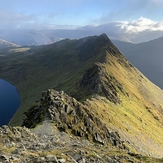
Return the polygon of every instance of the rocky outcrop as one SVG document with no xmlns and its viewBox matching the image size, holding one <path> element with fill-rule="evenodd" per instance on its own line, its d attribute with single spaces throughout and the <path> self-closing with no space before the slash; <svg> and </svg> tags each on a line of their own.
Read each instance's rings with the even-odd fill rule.
<svg viewBox="0 0 163 163">
<path fill-rule="evenodd" d="M 35 128 L 31 130 L 25 127 L 14 127 L 2 126 L 0 129 L 0 162 L 8 163 L 12 162 L 37 163 L 53 162 L 54 163 L 67 163 L 65 162 L 74 163 L 91 163 L 89 162 L 100 163 L 114 162 L 118 161 L 121 162 L 125 160 L 135 160 L 128 155 L 108 155 L 108 150 L 111 149 L 106 146 L 101 145 L 98 143 L 92 143 L 87 140 L 84 140 L 81 135 L 77 137 L 65 132 L 60 131 L 54 126 L 52 122 L 56 124 L 58 120 L 53 119 L 53 121 L 47 120 L 47 116 L 46 119 L 40 125 Z M 110 139 L 115 147 L 120 143 L 118 134 L 110 131 Z M 99 132 L 94 135 L 95 142 L 105 143 Z M 62 92 L 61 93 L 53 91 L 53 98 L 54 94 L 62 97 L 66 95 Z M 79 109 L 79 112 L 73 112 L 74 115 L 84 115 L 83 111 Z M 93 128 L 91 120 L 90 121 L 85 118 L 85 123 Z M 71 107 L 70 109 L 63 110 L 69 115 L 72 111 Z M 49 92 L 51 96 L 52 95 L 51 89 L 44 93 L 44 95 Z M 78 118 L 72 123 L 78 124 L 79 120 Z M 57 98 L 57 103 L 61 107 L 62 105 Z M 76 134 L 78 135 L 80 134 L 80 130 L 76 130 Z M 50 116 L 52 113 L 48 108 Z M 101 126 L 101 122 L 98 122 L 98 125 Z M 71 99 L 73 103 L 76 100 Z M 47 101 L 51 103 L 50 99 Z M 118 148 L 118 150 L 125 151 Z M 63 124 L 62 120 L 59 121 Z M 97 121 L 96 119 L 93 120 Z"/>
<path fill-rule="evenodd" d="M 103 146 L 94 144 L 91 144 L 90 142 L 71 136 L 69 138 L 69 135 L 65 133 L 65 134 L 57 132 L 53 133 L 53 135 L 47 135 L 49 134 L 40 136 L 39 134 L 37 135 L 31 133 L 29 129 L 20 127 L 19 128 L 3 126 L 0 130 L 1 131 L 0 140 L 1 140 L 6 139 L 10 136 L 10 133 L 14 138 L 18 137 L 16 136 L 19 132 L 27 132 L 28 133 L 29 139 L 27 140 L 22 137 L 20 141 L 9 139 L 8 143 L 12 144 L 12 146 L 6 146 L 6 142 L 1 141 L 0 143 L 0 162 L 5 163 L 14 163 L 12 162 L 21 163 L 47 163 L 45 162 L 50 163 L 50 162 L 55 163 L 88 163 L 92 162 L 97 163 L 105 163 L 110 162 L 123 161 L 125 157 L 126 161 L 130 159 L 131 160 L 133 159 L 129 157 L 131 156 L 111 156 L 104 154 L 109 151 L 108 150 L 107 148 L 103 148 Z M 15 129 L 20 131 L 13 132 Z M 56 139 L 52 139 L 57 136 L 58 138 Z M 3 139 L 2 139 L 2 135 L 3 135 Z M 2 143 L 3 146 L 1 146 Z M 22 135 L 21 133 L 19 134 Z"/>
<path fill-rule="evenodd" d="M 36 138 L 36 136 L 35 135 L 31 133 L 29 129 L 25 127 L 10 127 L 5 125 L 1 127 L 0 130 L 0 143 L 3 143 L 6 147 L 10 147 L 14 146 L 16 142 L 23 142 L 21 141 L 33 142 Z"/>
<path fill-rule="evenodd" d="M 94 66 L 88 69 L 83 76 L 79 84 L 81 89 L 81 91 L 85 91 L 87 95 L 88 94 L 98 94 L 105 97 L 111 101 L 112 102 L 116 104 L 121 102 L 120 97 L 119 99 L 118 94 L 117 92 L 119 91 L 123 93 L 124 93 L 124 91 L 122 85 L 118 82 L 114 76 L 110 75 L 109 75 L 105 72 L 104 72 L 103 68 L 102 68 L 98 65 L 94 65 Z"/>
<path fill-rule="evenodd" d="M 26 114 L 29 117 L 23 122 L 29 126 L 33 127 L 32 121 L 35 124 L 39 119 L 39 123 L 35 128 L 29 129 L 25 127 L 14 127 L 2 126 L 0 129 L 0 162 L 25 162 L 23 163 L 31 162 L 42 163 L 46 162 L 63 163 L 69 162 L 76 163 L 88 163 L 93 162 L 97 163 L 118 162 L 133 162 L 137 163 L 142 157 L 141 155 L 133 155 L 130 151 L 126 146 L 127 142 L 122 142 L 120 137 L 117 132 L 113 132 L 106 127 L 98 118 L 98 117 L 91 112 L 91 108 L 79 102 L 75 99 L 69 96 L 62 91 L 60 92 L 50 89 L 42 93 L 41 100 L 36 103 Z"/>
<path fill-rule="evenodd" d="M 38 113 L 45 113 L 46 111 L 46 116 L 50 117 L 51 120 L 60 131 L 64 131 L 65 132 L 70 133 L 76 136 L 82 137 L 89 140 L 93 142 L 96 142 L 104 145 L 105 144 L 110 143 L 114 146 L 117 146 L 121 148 L 124 148 L 124 146 L 120 139 L 120 137 L 118 133 L 112 132 L 99 120 L 97 116 L 92 113 L 90 109 L 91 109 L 79 102 L 75 99 L 71 97 L 70 97 L 62 91 L 60 92 L 55 91 L 55 90 L 50 89 L 44 92 L 43 93 L 40 101 L 34 108 L 33 106 L 29 112 L 25 114 L 30 116 L 28 116 L 23 125 L 30 127 L 34 126 L 33 125 L 29 126 L 30 122 L 34 122 L 35 120 L 40 119 L 41 114 Z M 38 110 L 37 114 L 36 115 L 36 110 Z M 29 115 L 30 114 L 34 114 L 33 115 Z"/>
</svg>

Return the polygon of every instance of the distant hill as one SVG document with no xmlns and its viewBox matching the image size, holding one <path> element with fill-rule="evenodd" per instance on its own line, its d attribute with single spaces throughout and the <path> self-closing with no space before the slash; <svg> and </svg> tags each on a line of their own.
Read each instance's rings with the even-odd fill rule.
<svg viewBox="0 0 163 163">
<path fill-rule="evenodd" d="M 161 88 L 163 89 L 163 63 L 162 65 L 163 57 L 163 45 L 162 47 L 163 41 L 163 37 L 160 37 L 160 38 L 147 42 L 136 44 L 132 44 L 124 42 L 118 42 L 120 41 L 114 42 L 114 43 L 133 65 L 135 66 L 145 75 L 153 82 Z"/>
<path fill-rule="evenodd" d="M 62 38 L 55 35 L 53 31 L 51 30 L 15 30 L 13 31 L 9 31 L 5 32 L 5 31 L 0 32 L 0 38 L 1 38 L 10 42 L 12 42 L 18 45 L 23 46 L 40 45 L 52 44 L 53 43 L 62 40 Z"/>
<path fill-rule="evenodd" d="M 0 39 L 0 49 L 8 48 L 15 47 L 19 47 L 19 45 L 12 43 L 2 39 Z"/>
<path fill-rule="evenodd" d="M 0 38 L 10 42 L 12 42 L 21 46 L 41 45 L 45 45 L 54 43 L 59 41 L 63 39 L 79 39 L 85 37 L 97 35 L 99 35 L 104 32 L 111 38 L 109 39 L 131 42 L 128 38 L 118 33 L 113 32 L 112 30 L 110 32 L 110 27 L 106 25 L 101 25 L 103 26 L 88 26 L 75 28 L 59 29 L 35 29 L 37 30 L 31 29 L 24 29 L 18 30 L 0 31 Z"/>
</svg>

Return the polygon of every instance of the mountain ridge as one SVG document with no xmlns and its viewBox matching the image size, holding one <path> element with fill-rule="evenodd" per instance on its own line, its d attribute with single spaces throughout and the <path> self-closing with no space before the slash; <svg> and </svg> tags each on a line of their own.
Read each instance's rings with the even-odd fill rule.
<svg viewBox="0 0 163 163">
<path fill-rule="evenodd" d="M 146 76 L 153 82 L 162 89 L 163 89 L 163 85 L 162 80 L 163 80 L 162 75 L 162 68 L 163 70 L 162 61 L 162 52 L 163 50 L 162 45 L 163 37 L 159 37 L 161 38 L 155 39 L 150 41 L 137 44 L 132 44 L 115 42 L 115 44 L 133 65 L 135 66 Z"/>
<path fill-rule="evenodd" d="M 37 47 L 31 47 L 25 51 L 20 53 L 14 53 L 14 63 L 10 56 L 10 52 L 1 58 L 2 69 L 5 73 L 0 74 L 9 79 L 15 79 L 10 76 L 6 76 L 12 72 L 14 76 L 20 75 L 18 79 L 13 80 L 18 86 L 20 92 L 23 97 L 24 102 L 10 122 L 13 125 L 21 125 L 25 118 L 24 125 L 28 127 L 34 127 L 41 124 L 48 114 L 52 121 L 54 126 L 70 135 L 75 135 L 94 143 L 94 139 L 103 144 L 105 144 L 107 130 L 117 134 L 116 141 L 112 141 L 116 144 L 116 149 L 120 152 L 117 145 L 125 141 L 125 152 L 132 153 L 135 157 L 140 154 L 152 159 L 151 157 L 162 158 L 163 148 L 163 143 L 161 135 L 163 134 L 163 122 L 162 118 L 163 114 L 163 91 L 158 87 L 152 83 L 130 63 L 116 47 L 112 43 L 106 35 L 89 37 L 77 40 L 71 40 L 67 39 L 52 45 Z M 16 69 L 28 64 L 28 69 L 20 69 L 24 72 L 17 74 Z M 7 66 L 2 62 L 8 60 Z M 44 92 L 41 99 L 41 92 L 47 90 L 49 91 Z M 23 116 L 24 111 L 27 117 Z M 48 88 L 50 88 L 57 90 L 55 91 Z M 17 83 L 21 81 L 23 83 Z M 37 100 L 35 104 L 33 102 Z M 113 138 L 111 136 L 109 140 Z M 58 93 L 61 89 L 62 91 Z"/>
</svg>

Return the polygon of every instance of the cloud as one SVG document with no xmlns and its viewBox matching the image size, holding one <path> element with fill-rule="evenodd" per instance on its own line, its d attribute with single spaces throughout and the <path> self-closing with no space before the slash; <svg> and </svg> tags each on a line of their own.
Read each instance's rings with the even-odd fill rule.
<svg viewBox="0 0 163 163">
<path fill-rule="evenodd" d="M 0 10 L 0 29 L 8 29 L 15 28 L 19 26 L 23 26 L 22 25 L 27 23 L 36 22 L 37 20 L 37 19 L 36 15 L 33 14 L 29 15 L 21 13 L 17 13 L 12 11 Z"/>
<path fill-rule="evenodd" d="M 13 12 L 9 11 L 11 12 L 2 10 L 0 12 L 0 21 L 3 22 L 18 21 L 20 21 L 25 20 L 23 21 L 29 20 L 29 17 L 22 14 L 20 14 Z"/>
<path fill-rule="evenodd" d="M 48 14 L 48 18 L 53 18 L 57 16 L 58 14 L 55 12 L 51 12 Z"/>
<path fill-rule="evenodd" d="M 142 42 L 157 38 L 163 36 L 163 21 L 157 22 L 159 21 L 154 21 L 152 20 L 141 16 L 140 18 L 134 20 L 128 21 L 115 21 L 110 23 L 102 24 L 98 24 L 90 26 L 86 26 L 86 27 L 82 29 L 93 31 L 94 31 L 94 34 L 106 33 L 110 38 L 113 38 L 121 40 L 129 40 L 133 42 Z"/>
<path fill-rule="evenodd" d="M 163 31 L 163 22 L 157 22 L 147 18 L 141 17 L 137 20 L 134 20 L 130 22 L 128 21 L 124 21 L 118 22 L 120 23 L 116 25 L 119 26 L 125 33 L 132 34 L 137 34 L 148 30 L 149 31 Z"/>
<path fill-rule="evenodd" d="M 163 5 L 163 0 L 150 0 L 150 2 L 156 5 L 161 5 L 159 4 Z"/>
<path fill-rule="evenodd" d="M 147 18 L 141 17 L 139 19 L 131 21 L 125 21 L 117 22 L 117 24 L 115 24 L 116 28 L 119 27 L 120 29 L 121 34 L 127 38 L 132 41 L 137 42 L 149 41 L 149 40 L 157 38 L 163 36 L 163 21 L 158 22 Z"/>
</svg>

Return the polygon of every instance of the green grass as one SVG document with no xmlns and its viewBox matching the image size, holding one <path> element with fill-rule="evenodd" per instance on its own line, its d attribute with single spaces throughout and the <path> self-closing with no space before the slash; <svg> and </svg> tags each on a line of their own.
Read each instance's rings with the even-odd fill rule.
<svg viewBox="0 0 163 163">
<path fill-rule="evenodd" d="M 161 156 L 162 154 L 161 150 L 163 147 L 163 142 L 161 136 L 163 134 L 162 125 L 162 121 L 161 117 L 163 117 L 163 103 L 161 99 L 163 98 L 163 92 L 135 69 L 131 67 L 129 68 L 117 62 L 117 57 L 112 57 L 108 54 L 108 60 L 110 60 L 115 64 L 103 64 L 102 66 L 106 74 L 113 74 L 116 80 L 120 83 L 127 94 L 122 92 L 116 88 L 118 92 L 118 95 L 121 100 L 120 104 L 116 105 L 112 103 L 104 97 L 92 98 L 89 102 L 89 106 L 94 113 L 98 115 L 103 122 L 110 128 L 119 132 L 124 140 L 130 140 L 130 143 L 134 145 L 134 148 L 130 148 L 130 150 L 135 150 L 139 151 L 140 148 L 142 148 L 144 152 L 144 155 L 146 150 L 156 156 Z"/>
<path fill-rule="evenodd" d="M 83 39 L 77 41 L 71 40 L 65 40 L 55 44 L 51 45 L 26 48 L 14 48 L 13 50 L 9 50 L 2 53 L 6 55 L 1 57 L 0 58 L 1 72 L 0 77 L 15 85 L 20 95 L 21 101 L 21 105 L 8 125 L 21 125 L 24 117 L 23 113 L 29 109 L 41 96 L 42 91 L 44 91 L 50 88 L 53 88 L 57 90 L 63 90 L 71 95 L 76 95 L 80 93 L 76 89 L 76 85 L 84 73 L 86 69 L 90 67 L 94 62 L 104 59 L 104 52 L 102 48 L 94 49 L 97 41 L 91 40 L 86 48 L 85 46 L 88 42 L 82 45 Z M 83 95 L 79 95 L 80 99 Z"/>
</svg>

